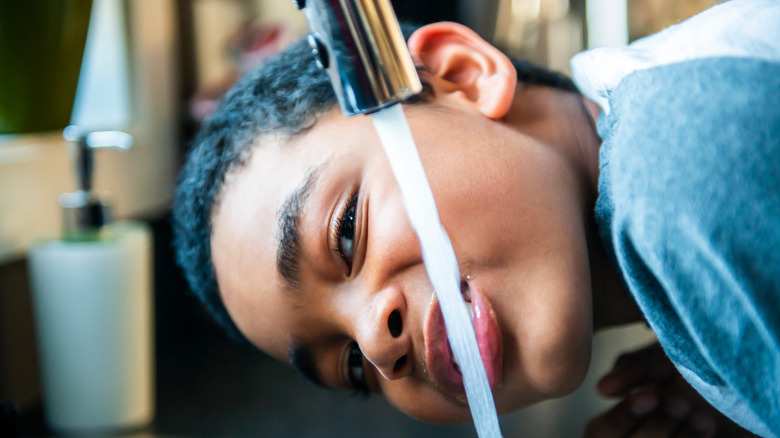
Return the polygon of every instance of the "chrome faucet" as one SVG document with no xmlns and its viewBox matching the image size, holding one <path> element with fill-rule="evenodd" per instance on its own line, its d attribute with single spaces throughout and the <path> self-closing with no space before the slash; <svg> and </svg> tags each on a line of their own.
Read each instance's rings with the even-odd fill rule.
<svg viewBox="0 0 780 438">
<path fill-rule="evenodd" d="M 403 100 L 422 91 L 421 83 L 389 0 L 295 0 L 296 6 L 304 11 L 311 31 L 308 40 L 319 66 L 328 72 L 340 105 L 345 115 L 369 114 Z"/>
</svg>

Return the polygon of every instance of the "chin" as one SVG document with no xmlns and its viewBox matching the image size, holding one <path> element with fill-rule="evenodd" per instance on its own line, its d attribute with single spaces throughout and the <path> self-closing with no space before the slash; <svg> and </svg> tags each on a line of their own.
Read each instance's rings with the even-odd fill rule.
<svg viewBox="0 0 780 438">
<path fill-rule="evenodd" d="M 564 397 L 570 394 L 580 387 L 584 381 L 589 367 L 591 350 L 588 345 L 574 351 L 568 351 L 564 356 L 556 355 L 556 359 L 546 360 L 537 366 L 535 370 L 529 370 L 523 375 L 522 382 L 516 385 L 507 384 L 494 394 L 496 404 L 499 414 L 503 415 L 544 401 Z"/>
<path fill-rule="evenodd" d="M 570 353 L 568 360 L 562 360 L 557 362 L 557 366 L 549 366 L 549 371 L 544 382 L 548 384 L 542 386 L 544 393 L 548 399 L 559 398 L 570 394 L 581 386 L 587 374 L 589 368 L 591 351 L 590 344 Z"/>
</svg>

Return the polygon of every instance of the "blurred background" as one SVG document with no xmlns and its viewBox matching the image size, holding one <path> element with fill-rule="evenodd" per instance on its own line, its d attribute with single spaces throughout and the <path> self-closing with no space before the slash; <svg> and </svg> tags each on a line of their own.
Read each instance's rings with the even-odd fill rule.
<svg viewBox="0 0 780 438">
<path fill-rule="evenodd" d="M 177 170 L 199 124 L 237 77 L 307 31 L 304 17 L 289 0 L 3 0 L 0 4 L 0 369 L 1 435 L 42 436 L 52 435 L 44 419 L 40 361 L 27 251 L 37 239 L 57 237 L 62 227 L 57 195 L 73 190 L 76 184 L 61 129 L 73 122 L 86 129 L 121 130 L 133 136 L 134 148 L 123 153 L 97 152 L 94 187 L 111 195 L 116 217 L 146 223 L 153 235 L 153 295 L 155 416 L 151 424 L 122 433 L 129 436 L 476 436 L 472 426 L 429 426 L 404 417 L 378 398 L 360 399 L 319 389 L 299 379 L 293 371 L 258 352 L 232 343 L 212 322 L 189 291 L 172 259 L 169 209 Z M 392 0 L 399 19 L 415 23 L 449 20 L 464 23 L 510 55 L 522 57 L 568 73 L 568 59 L 587 47 L 625 44 L 690 16 L 717 2 L 708 0 Z M 591 371 L 582 388 L 567 398 L 550 402 L 501 418 L 504 436 L 578 437 L 587 419 L 611 405 L 594 394 L 596 378 L 610 367 L 618 354 L 649 342 L 653 337 L 642 325 L 597 334 Z"/>
</svg>

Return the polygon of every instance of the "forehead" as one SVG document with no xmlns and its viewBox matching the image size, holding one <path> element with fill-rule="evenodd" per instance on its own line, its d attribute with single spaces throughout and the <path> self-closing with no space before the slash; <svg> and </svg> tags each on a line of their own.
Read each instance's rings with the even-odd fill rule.
<svg viewBox="0 0 780 438">
<path fill-rule="evenodd" d="M 338 165 L 348 154 L 352 162 L 358 155 L 354 153 L 355 146 L 366 143 L 366 137 L 353 134 L 366 123 L 358 118 L 347 119 L 338 114 L 327 115 L 308 132 L 290 139 L 278 137 L 263 137 L 258 139 L 247 162 L 228 176 L 218 205 L 212 215 L 212 254 L 221 296 L 231 317 L 243 334 L 264 351 L 285 361 L 292 340 L 289 328 L 282 324 L 285 318 L 294 319 L 294 304 L 276 268 L 277 251 L 280 236 L 279 215 L 290 196 L 297 191 L 316 168 L 328 175 L 320 179 L 331 182 L 338 179 Z M 324 190 L 315 180 L 311 191 L 318 199 Z M 308 202 L 306 206 L 316 213 L 325 206 Z M 304 210 L 302 217 L 307 218 L 312 211 Z M 325 214 L 312 214 L 318 217 Z"/>
<path fill-rule="evenodd" d="M 285 357 L 289 343 L 285 333 L 278 324 L 273 324 L 273 316 L 280 317 L 283 311 L 276 300 L 271 300 L 269 294 L 283 289 L 281 279 L 276 270 L 276 253 L 279 233 L 278 214 L 287 197 L 296 190 L 310 169 L 326 161 L 323 150 L 302 153 L 301 148 L 293 142 L 286 144 L 276 138 L 261 138 L 256 144 L 249 160 L 226 179 L 221 198 L 212 215 L 212 233 L 211 238 L 212 256 L 221 295 L 229 314 L 240 330 L 253 342 L 274 356 L 281 358 Z M 264 333 L 261 340 L 257 333 Z"/>
</svg>

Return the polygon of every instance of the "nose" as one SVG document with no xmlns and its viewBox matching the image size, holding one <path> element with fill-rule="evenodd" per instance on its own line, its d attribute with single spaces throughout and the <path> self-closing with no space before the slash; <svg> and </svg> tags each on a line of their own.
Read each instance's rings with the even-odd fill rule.
<svg viewBox="0 0 780 438">
<path fill-rule="evenodd" d="M 407 318 L 407 304 L 402 291 L 395 287 L 388 287 L 373 296 L 370 308 L 358 327 L 357 340 L 360 347 L 367 360 L 375 366 L 382 376 L 389 380 L 399 379 L 408 375 L 413 371 L 413 346 Z"/>
</svg>

